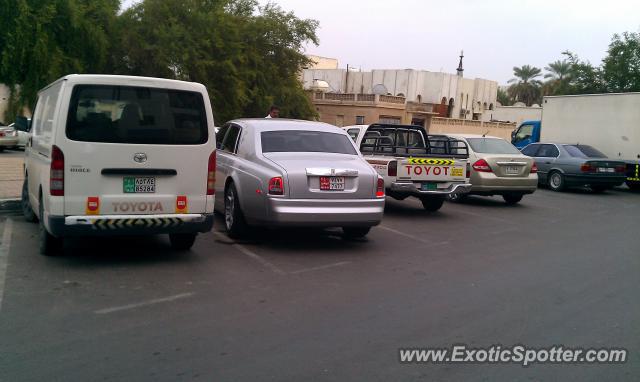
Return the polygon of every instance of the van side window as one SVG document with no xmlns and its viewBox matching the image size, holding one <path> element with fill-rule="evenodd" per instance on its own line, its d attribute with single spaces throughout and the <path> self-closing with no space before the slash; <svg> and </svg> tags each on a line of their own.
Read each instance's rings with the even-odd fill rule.
<svg viewBox="0 0 640 382">
<path fill-rule="evenodd" d="M 40 95 L 37 101 L 35 109 L 33 114 L 32 121 L 31 129 L 33 136 L 41 136 L 41 123 L 44 106 L 46 101 L 44 96 Z"/>
<path fill-rule="evenodd" d="M 225 136 L 224 140 L 221 147 L 223 151 L 226 151 L 231 153 L 235 153 L 237 146 L 238 138 L 240 134 L 240 127 L 237 125 L 231 125 L 228 132 Z"/>
<path fill-rule="evenodd" d="M 59 92 L 62 85 L 59 83 L 45 90 L 45 92 L 47 95 L 42 116 L 41 124 L 42 128 L 42 135 L 51 135 L 53 131 L 53 127 L 55 112 L 57 104 Z"/>
</svg>

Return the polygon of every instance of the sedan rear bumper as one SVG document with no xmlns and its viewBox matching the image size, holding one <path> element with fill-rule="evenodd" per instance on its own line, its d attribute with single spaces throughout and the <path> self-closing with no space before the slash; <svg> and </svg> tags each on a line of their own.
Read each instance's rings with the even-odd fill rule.
<svg viewBox="0 0 640 382">
<path fill-rule="evenodd" d="M 375 226 L 381 222 L 383 215 L 385 202 L 384 198 L 374 199 L 302 199 L 268 198 L 268 221 L 256 223 L 262 224 L 284 226 L 288 225 L 329 227 L 344 226 Z"/>
<path fill-rule="evenodd" d="M 521 177 L 497 176 L 493 173 L 483 173 L 475 172 L 472 176 L 471 181 L 472 183 L 471 194 L 486 195 L 497 195 L 516 192 L 526 194 L 532 193 L 538 188 L 538 177 L 536 173 L 529 174 L 525 177 Z"/>
<path fill-rule="evenodd" d="M 623 184 L 627 178 L 625 174 L 615 175 L 587 175 L 569 174 L 565 174 L 565 178 L 567 185 L 572 186 L 592 185 L 609 186 L 618 186 Z"/>
</svg>

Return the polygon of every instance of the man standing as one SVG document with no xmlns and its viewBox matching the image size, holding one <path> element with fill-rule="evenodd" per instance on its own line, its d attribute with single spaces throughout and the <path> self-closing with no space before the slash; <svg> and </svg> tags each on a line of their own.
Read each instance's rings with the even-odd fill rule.
<svg viewBox="0 0 640 382">
<path fill-rule="evenodd" d="M 280 110 L 278 106 L 273 105 L 270 107 L 269 114 L 264 118 L 279 118 L 279 114 Z"/>
</svg>

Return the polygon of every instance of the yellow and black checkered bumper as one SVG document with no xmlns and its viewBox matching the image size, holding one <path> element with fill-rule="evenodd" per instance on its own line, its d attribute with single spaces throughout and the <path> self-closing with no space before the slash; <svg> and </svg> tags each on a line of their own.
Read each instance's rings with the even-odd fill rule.
<svg viewBox="0 0 640 382">
<path fill-rule="evenodd" d="M 208 232 L 213 228 L 213 214 L 167 214 L 165 215 L 110 215 L 49 217 L 49 229 L 52 235 L 57 236 L 112 235 L 178 233 L 187 233 Z"/>
</svg>

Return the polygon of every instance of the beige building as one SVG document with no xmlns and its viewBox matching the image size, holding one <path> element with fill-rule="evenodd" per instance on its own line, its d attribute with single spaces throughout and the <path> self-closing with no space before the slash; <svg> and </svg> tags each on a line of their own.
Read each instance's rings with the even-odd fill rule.
<svg viewBox="0 0 640 382">
<path fill-rule="evenodd" d="M 338 60 L 333 58 L 324 57 L 315 55 L 306 55 L 313 63 L 308 69 L 338 69 Z"/>
<path fill-rule="evenodd" d="M 495 108 L 497 93 L 498 82 L 478 78 L 470 79 L 454 74 L 409 69 L 399 70 L 376 70 L 361 72 L 348 71 L 344 69 L 304 69 L 302 75 L 303 86 L 309 90 L 317 90 L 317 83 L 326 84 L 325 92 L 337 94 L 384 95 L 402 97 L 408 102 L 419 104 L 429 104 L 433 106 L 431 111 L 443 117 L 476 120 L 482 120 L 484 114 Z"/>
</svg>

